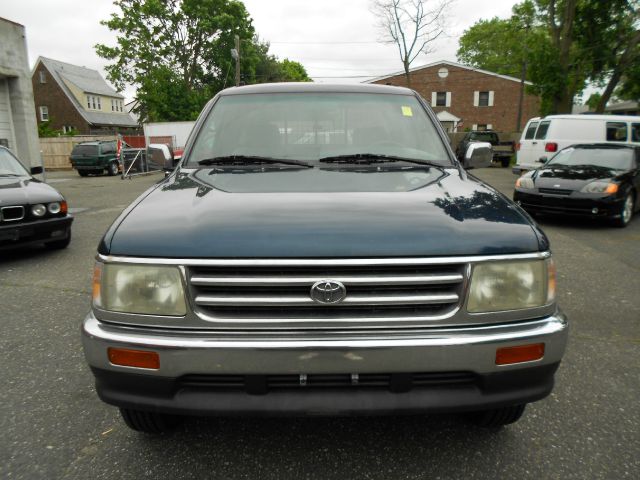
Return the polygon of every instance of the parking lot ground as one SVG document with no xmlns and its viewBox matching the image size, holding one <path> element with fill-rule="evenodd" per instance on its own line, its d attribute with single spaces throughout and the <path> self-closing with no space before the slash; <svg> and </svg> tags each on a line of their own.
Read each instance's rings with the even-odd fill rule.
<svg viewBox="0 0 640 480">
<path fill-rule="evenodd" d="M 155 175 L 122 181 L 119 177 L 79 177 L 73 172 L 53 172 L 49 181 L 66 196 L 75 215 L 72 244 L 64 251 L 33 249 L 0 254 L 0 274 L 2 334 L 0 341 L 1 380 L 0 399 L 0 478 L 16 479 L 243 478 L 260 479 L 315 478 L 426 479 L 471 478 L 600 479 L 640 478 L 640 237 L 640 215 L 625 229 L 616 229 L 590 221 L 542 218 L 538 221 L 550 238 L 559 273 L 559 302 L 571 321 L 570 344 L 558 373 L 555 391 L 548 399 L 530 405 L 521 421 L 496 432 L 470 427 L 454 416 L 347 418 L 219 418 L 189 419 L 173 433 L 153 438 L 130 431 L 120 419 L 116 409 L 100 402 L 95 394 L 92 377 L 83 360 L 78 326 L 89 308 L 91 273 L 96 246 L 104 231 L 121 210 L 161 176 Z M 515 179 L 508 169 L 492 168 L 473 172 L 510 197 Z"/>
</svg>

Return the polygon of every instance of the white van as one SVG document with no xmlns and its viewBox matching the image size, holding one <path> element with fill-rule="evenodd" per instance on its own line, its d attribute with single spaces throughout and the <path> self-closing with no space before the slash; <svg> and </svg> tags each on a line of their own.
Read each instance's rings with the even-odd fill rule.
<svg viewBox="0 0 640 480">
<path fill-rule="evenodd" d="M 558 151 L 573 144 L 582 143 L 600 143 L 607 142 L 640 145 L 640 117 L 636 116 L 602 115 L 592 114 L 570 115 L 552 115 L 542 118 L 536 117 L 529 120 L 517 145 L 517 161 L 512 170 L 516 175 L 540 167 L 540 158 L 549 158 Z"/>
</svg>

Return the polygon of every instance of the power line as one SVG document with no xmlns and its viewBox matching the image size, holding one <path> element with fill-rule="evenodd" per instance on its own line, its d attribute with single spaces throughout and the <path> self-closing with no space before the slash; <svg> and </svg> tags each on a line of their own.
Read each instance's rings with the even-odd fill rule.
<svg viewBox="0 0 640 480">
<path fill-rule="evenodd" d="M 359 45 L 380 44 L 384 44 L 388 42 L 378 41 L 330 41 L 326 42 L 306 41 L 268 41 L 267 39 L 266 43 L 272 44 L 295 45 Z"/>
</svg>

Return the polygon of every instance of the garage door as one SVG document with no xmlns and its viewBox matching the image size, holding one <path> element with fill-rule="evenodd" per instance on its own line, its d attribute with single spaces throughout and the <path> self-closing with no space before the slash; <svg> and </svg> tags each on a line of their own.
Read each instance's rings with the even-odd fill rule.
<svg viewBox="0 0 640 480">
<path fill-rule="evenodd" d="M 15 148 L 14 141 L 13 126 L 11 116 L 9 97 L 8 81 L 6 79 L 0 78 L 0 144 L 4 145 L 8 145 L 9 148 Z"/>
</svg>

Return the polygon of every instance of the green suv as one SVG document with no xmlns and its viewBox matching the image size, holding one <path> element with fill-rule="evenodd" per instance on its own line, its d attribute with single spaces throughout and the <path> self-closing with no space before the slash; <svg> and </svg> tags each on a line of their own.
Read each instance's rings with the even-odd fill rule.
<svg viewBox="0 0 640 480">
<path fill-rule="evenodd" d="M 90 174 L 101 174 L 105 172 L 111 176 L 117 175 L 119 171 L 119 164 L 117 158 L 117 153 L 116 140 L 111 141 L 99 141 L 83 142 L 75 145 L 71 153 L 70 158 L 73 168 L 77 170 L 80 176 L 86 176 Z"/>
</svg>

